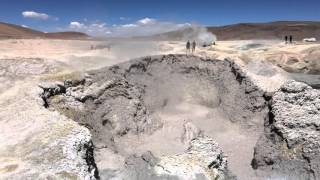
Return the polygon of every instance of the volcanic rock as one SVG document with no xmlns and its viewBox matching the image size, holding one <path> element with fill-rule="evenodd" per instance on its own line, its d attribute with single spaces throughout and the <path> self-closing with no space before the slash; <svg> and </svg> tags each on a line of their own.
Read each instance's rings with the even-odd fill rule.
<svg viewBox="0 0 320 180">
<path fill-rule="evenodd" d="M 256 145 L 253 163 L 254 168 L 272 171 L 271 174 L 276 174 L 282 177 L 286 177 L 290 179 L 318 179 L 320 176 L 320 124 L 320 91 L 313 89 L 309 86 L 303 83 L 293 81 L 289 81 L 272 97 L 269 116 L 266 121 L 265 132 Z"/>
</svg>

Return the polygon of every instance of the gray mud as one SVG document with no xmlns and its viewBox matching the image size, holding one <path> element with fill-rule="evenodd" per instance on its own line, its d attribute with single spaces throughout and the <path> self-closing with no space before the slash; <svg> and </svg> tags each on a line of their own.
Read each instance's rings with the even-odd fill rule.
<svg viewBox="0 0 320 180">
<path fill-rule="evenodd" d="M 91 131 L 96 149 L 96 159 L 101 178 L 113 176 L 117 177 L 126 170 L 126 159 L 134 154 L 140 155 L 150 150 L 156 157 L 160 157 L 182 153 L 188 146 L 184 141 L 186 123 L 191 123 L 204 134 L 209 136 L 219 143 L 228 158 L 228 164 L 231 171 L 240 179 L 247 179 L 256 175 L 250 164 L 253 157 L 254 146 L 263 130 L 263 120 L 267 114 L 267 100 L 268 96 L 246 77 L 244 72 L 234 63 L 228 60 L 222 61 L 182 55 L 167 55 L 142 58 L 102 69 L 89 72 L 84 79 L 75 81 L 65 81 L 64 86 L 66 90 L 62 92 L 48 94 L 44 97 L 50 109 L 55 109 L 85 126 Z"/>
<path fill-rule="evenodd" d="M 125 177 L 134 179 L 148 179 L 158 177 L 162 179 L 188 179 L 193 173 L 196 177 L 191 179 L 216 177 L 233 178 L 233 174 L 239 179 L 317 179 L 319 172 L 319 114 L 320 105 L 319 92 L 306 84 L 293 81 L 289 81 L 273 94 L 262 90 L 247 76 L 243 69 L 233 62 L 229 60 L 222 61 L 182 55 L 167 55 L 141 58 L 106 68 L 89 72 L 84 79 L 76 80 L 69 80 L 52 88 L 44 89 L 43 99 L 49 109 L 57 110 L 90 129 L 93 136 L 97 165 L 102 179 Z M 198 153 L 202 154 L 200 163 L 204 163 L 206 169 L 216 173 L 211 176 L 202 171 L 198 173 L 193 162 L 197 159 Z M 201 142 L 192 157 L 188 157 L 190 147 L 190 143 L 195 141 Z M 146 152 L 151 152 L 153 161 L 151 166 L 147 160 L 140 161 Z M 264 76 L 277 73 L 270 69 L 262 72 Z M 194 170 L 185 174 L 185 168 Z M 210 153 L 215 155 L 214 159 L 210 160 Z M 201 139 L 205 134 L 210 139 Z M 207 147 L 210 151 L 201 151 Z M 229 161 L 227 167 L 225 155 Z M 216 168 L 212 171 L 212 162 Z M 212 142 L 211 138 L 218 143 Z"/>
<path fill-rule="evenodd" d="M 320 89 L 320 75 L 312 74 L 295 73 L 290 73 L 289 76 L 293 79 L 297 81 L 305 83 L 309 85 L 315 89 Z"/>
</svg>

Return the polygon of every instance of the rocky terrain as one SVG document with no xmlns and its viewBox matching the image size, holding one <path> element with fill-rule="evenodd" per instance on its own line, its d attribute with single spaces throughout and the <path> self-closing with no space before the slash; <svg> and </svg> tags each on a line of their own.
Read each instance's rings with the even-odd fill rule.
<svg viewBox="0 0 320 180">
<path fill-rule="evenodd" d="M 320 109 L 320 92 L 305 84 L 293 81 L 291 81 L 281 87 L 281 89 L 274 94 L 270 103 L 270 109 L 269 116 L 266 120 L 265 125 L 265 132 L 258 141 L 255 151 L 253 163 L 253 167 L 255 168 L 268 170 L 270 174 L 276 174 L 285 178 L 292 179 L 318 179 L 320 175 L 319 162 L 319 131 Z"/>
<path fill-rule="evenodd" d="M 2 146 L 0 148 L 0 179 L 72 179 L 76 178 L 81 179 L 95 179 L 98 173 L 93 156 L 93 151 L 92 136 L 89 130 L 70 120 L 56 112 L 50 112 L 42 106 L 42 100 L 39 95 L 42 91 L 32 79 L 28 78 L 16 82 L 15 86 L 7 88 L 10 89 L 2 93 L 0 97 L 0 110 L 1 136 L 0 138 Z"/>
<path fill-rule="evenodd" d="M 0 179 L 10 179 L 14 176 L 20 179 L 49 179 L 215 179 L 317 179 L 318 132 L 317 123 L 319 116 L 319 92 L 305 84 L 292 81 L 286 83 L 291 77 L 317 87 L 317 71 L 301 70 L 299 65 L 305 63 L 306 57 L 313 58 L 316 64 L 317 44 L 284 45 L 280 42 L 258 41 L 222 42 L 215 47 L 199 47 L 195 56 L 179 54 L 148 56 L 128 61 L 132 57 L 153 54 L 183 53 L 184 42 L 109 42 L 46 40 L 1 40 L 0 69 L 0 124 L 3 134 L 0 138 Z M 280 52 L 284 54 L 282 59 L 276 56 L 273 61 L 267 58 Z M 294 63 L 289 63 L 289 55 L 299 59 Z M 91 51 L 90 45 L 100 47 Z M 104 48 L 111 44 L 111 50 Z"/>
<path fill-rule="evenodd" d="M 1 93 L 13 86 L 14 86 L 15 82 L 23 80 L 28 77 L 31 76 L 37 76 L 57 72 L 62 69 L 59 66 L 60 64 L 56 62 L 54 63 L 50 62 L 52 63 L 47 62 L 43 59 L 39 58 L 16 58 L 14 59 L 2 59 L 0 62 L 0 93 Z"/>
<path fill-rule="evenodd" d="M 57 111 L 87 127 L 92 133 L 100 179 L 120 178 L 129 179 L 209 179 L 216 178 L 221 179 L 244 178 L 262 179 L 269 178 L 316 179 L 318 171 L 317 158 L 318 149 L 317 122 L 319 115 L 319 92 L 304 84 L 293 81 L 286 83 L 278 90 L 268 91 L 256 85 L 254 81 L 254 76 L 249 77 L 246 69 L 228 60 L 224 61 L 187 57 L 183 55 L 168 55 L 143 58 L 88 73 L 85 78 L 76 80 L 68 80 L 61 84 L 57 84 L 50 88 L 43 87 L 43 94 L 44 106 L 53 111 Z M 214 117 L 231 122 L 243 131 L 248 131 L 256 138 L 250 147 L 254 152 L 227 147 L 219 135 L 226 132 L 212 132 L 220 122 Z M 206 116 L 212 127 L 203 128 L 195 119 L 184 120 L 175 119 L 166 112 L 169 107 L 174 114 L 174 107 L 180 106 L 186 98 L 192 104 L 200 104 L 209 108 L 213 111 L 219 110 L 223 115 Z M 239 162 L 239 153 L 248 158 L 242 160 L 252 163 Z M 158 150 L 159 143 L 171 145 Z M 188 84 L 196 84 L 197 89 L 193 89 Z M 222 143 L 222 147 L 215 142 L 215 138 Z M 250 136 L 243 139 L 249 143 Z M 170 134 L 158 133 L 162 131 L 170 132 Z M 251 173 L 250 168 L 258 169 Z M 160 142 L 153 142 L 156 138 Z"/>
<path fill-rule="evenodd" d="M 95 147 L 96 161 L 101 178 L 106 179 L 126 176 L 133 173 L 137 179 L 148 179 L 155 175 L 169 179 L 196 179 L 200 177 L 208 179 L 218 176 L 222 179 L 233 177 L 233 172 L 242 179 L 257 176 L 250 166 L 254 147 L 263 128 L 263 120 L 267 117 L 269 92 L 261 89 L 249 78 L 241 67 L 229 60 L 224 61 L 198 58 L 194 56 L 176 55 L 169 55 L 142 58 L 99 70 L 89 72 L 82 78 L 66 81 L 62 84 L 48 85 L 42 85 L 43 92 L 42 97 L 44 106 L 53 111 L 57 111 L 86 127 L 91 131 Z M 149 151 L 148 158 L 155 159 L 152 166 L 142 157 Z M 231 173 L 227 167 L 226 159 L 221 151 L 226 151 L 229 158 Z M 212 140 L 201 136 L 208 135 L 222 144 L 222 148 Z M 238 149 L 234 149 L 233 143 L 244 142 Z M 154 169 L 150 172 L 143 172 L 141 166 Z M 184 112 L 183 108 L 194 108 L 192 112 Z M 175 167 L 183 162 L 188 163 L 176 169 Z M 229 136 L 241 136 L 228 141 Z M 196 138 L 199 145 L 192 145 Z M 243 154 L 243 159 L 238 157 L 238 153 Z M 186 169 L 194 169 L 186 174 Z M 257 134 L 250 138 L 249 134 Z M 181 111 L 186 115 L 180 115 Z M 246 170 L 246 174 L 240 173 Z M 220 165 L 209 165 L 220 163 Z"/>
</svg>

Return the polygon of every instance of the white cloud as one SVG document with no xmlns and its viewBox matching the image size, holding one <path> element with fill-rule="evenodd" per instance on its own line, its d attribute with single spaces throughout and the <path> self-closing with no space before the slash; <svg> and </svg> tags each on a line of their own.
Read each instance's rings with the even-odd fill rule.
<svg viewBox="0 0 320 180">
<path fill-rule="evenodd" d="M 124 36 L 128 37 L 133 36 L 145 36 L 163 33 L 166 32 L 173 31 L 191 26 L 191 24 L 187 23 L 180 24 L 178 23 L 163 21 L 159 21 L 155 19 L 146 17 L 146 18 L 141 19 L 132 24 L 126 24 L 118 26 L 114 26 L 111 28 L 112 36 Z"/>
<path fill-rule="evenodd" d="M 41 13 L 33 11 L 25 11 L 21 13 L 23 14 L 21 15 L 25 18 L 27 18 L 41 20 L 50 20 L 57 21 L 60 19 L 57 17 L 51 16 L 45 13 Z"/>
<path fill-rule="evenodd" d="M 68 30 L 84 32 L 90 35 L 95 36 L 103 36 L 124 37 L 141 36 L 145 36 L 162 33 L 172 31 L 191 26 L 191 24 L 187 23 L 183 23 L 181 24 L 172 22 L 160 21 L 150 18 L 145 18 L 137 21 L 133 23 L 123 24 L 114 24 L 109 26 L 105 23 L 97 22 L 99 21 L 88 23 L 90 22 L 82 22 L 74 21 L 69 23 Z"/>
<path fill-rule="evenodd" d="M 156 20 L 151 18 L 145 17 L 147 18 L 144 18 L 138 21 L 138 23 L 145 25 L 150 24 L 155 24 L 156 22 Z"/>
<path fill-rule="evenodd" d="M 34 19 L 45 20 L 49 19 L 50 16 L 48 14 L 35 12 L 36 11 L 24 11 L 23 13 L 22 11 L 22 16 L 26 18 L 30 18 Z"/>
<path fill-rule="evenodd" d="M 137 26 L 139 25 L 133 24 L 123 24 L 125 25 L 121 25 L 121 27 L 126 28 L 138 27 Z"/>
<path fill-rule="evenodd" d="M 98 23 L 96 22 L 91 24 L 83 23 L 76 21 L 72 21 L 74 22 L 70 22 L 68 29 L 69 30 L 75 31 L 84 32 L 91 35 L 96 36 L 107 36 L 105 35 L 112 33 L 106 25 L 108 24 L 104 23 Z"/>
<path fill-rule="evenodd" d="M 74 22 L 70 22 L 69 27 L 71 29 L 80 29 L 84 27 L 85 27 L 85 25 L 79 22 L 75 21 Z"/>
<path fill-rule="evenodd" d="M 101 24 L 97 23 L 91 24 L 92 27 L 103 28 L 105 28 L 106 27 L 106 23 L 99 23 Z"/>
</svg>

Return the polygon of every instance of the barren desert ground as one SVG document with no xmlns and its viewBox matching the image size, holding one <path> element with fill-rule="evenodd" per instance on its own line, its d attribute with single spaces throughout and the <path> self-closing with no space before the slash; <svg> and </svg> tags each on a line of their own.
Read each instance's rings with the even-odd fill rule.
<svg viewBox="0 0 320 180">
<path fill-rule="evenodd" d="M 286 44 L 282 41 L 267 40 L 217 41 L 215 46 L 198 47 L 193 55 L 185 56 L 185 42 L 173 41 L 112 40 L 107 41 L 28 39 L 0 40 L 0 179 L 9 179 L 14 176 L 19 179 L 48 178 L 52 177 L 69 179 L 82 177 L 89 180 L 87 165 L 92 175 L 94 166 L 98 166 L 100 179 L 110 179 L 118 177 L 125 179 L 134 175 L 139 179 L 149 179 L 136 174 L 142 166 L 138 157 L 149 151 L 156 157 L 161 159 L 155 171 L 161 175 L 170 175 L 169 169 L 175 169 L 175 154 L 183 153 L 188 147 L 189 141 L 200 134 L 205 134 L 217 142 L 228 159 L 228 166 L 231 173 L 239 179 L 262 178 L 291 178 L 285 174 L 269 174 L 260 169 L 254 170 L 251 163 L 254 156 L 254 149 L 264 129 L 263 113 L 267 110 L 267 105 L 264 109 L 256 95 L 246 96 L 257 89 L 250 91 L 237 82 L 242 76 L 233 77 L 224 67 L 229 67 L 238 74 L 244 73 L 264 93 L 277 91 L 286 81 L 293 79 L 304 82 L 315 88 L 320 88 L 320 43 L 304 43 Z M 88 155 L 86 150 L 76 148 L 87 148 L 93 137 L 95 162 L 91 166 L 80 158 Z M 138 58 L 152 56 L 149 60 L 138 60 Z M 253 97 L 257 98 L 249 105 L 245 104 Z M 191 164 L 185 168 L 197 172 Z M 100 121 L 93 121 L 97 115 Z M 234 68 L 233 62 L 238 67 L 242 70 Z M 91 94 L 99 94 L 98 98 Z"/>
</svg>

